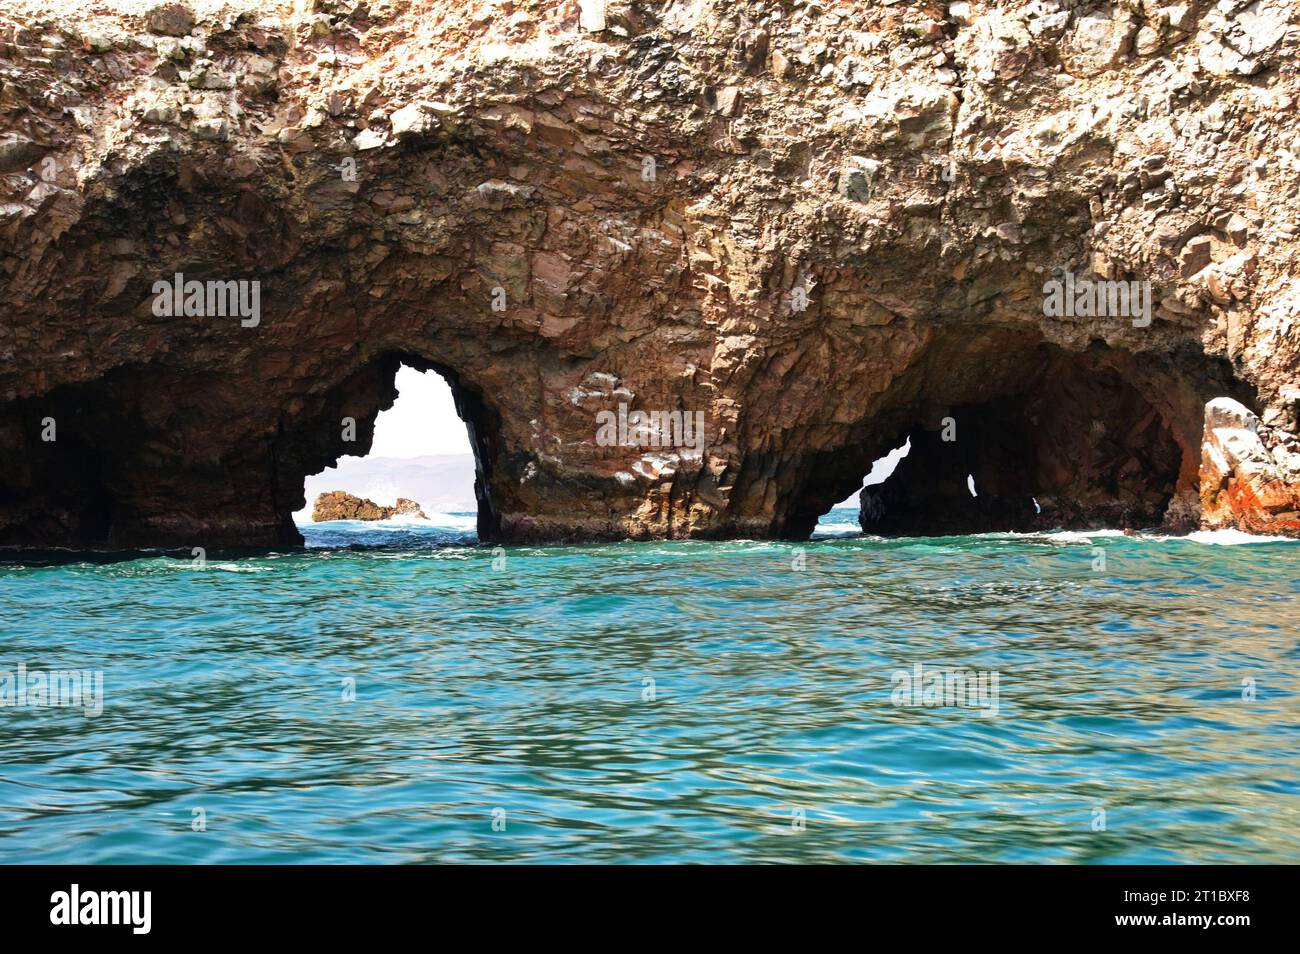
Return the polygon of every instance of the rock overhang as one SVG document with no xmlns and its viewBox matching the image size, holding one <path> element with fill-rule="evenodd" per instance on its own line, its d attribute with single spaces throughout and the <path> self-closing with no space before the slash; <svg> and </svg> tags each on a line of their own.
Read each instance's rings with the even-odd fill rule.
<svg viewBox="0 0 1300 954">
<path fill-rule="evenodd" d="M 0 426 L 10 451 L 0 472 L 0 538 L 8 542 L 293 542 L 288 514 L 306 473 L 338 456 L 337 417 L 372 421 L 391 386 L 392 355 L 415 354 L 455 374 L 475 430 L 488 538 L 786 535 L 825 493 L 819 467 L 883 447 L 930 412 L 955 364 L 932 366 L 954 324 L 998 340 L 1008 328 L 1079 354 L 1094 346 L 1169 366 L 1152 402 L 1179 440 L 1182 499 L 1199 474 L 1202 407 L 1221 395 L 1247 401 L 1269 422 L 1259 438 L 1283 487 L 1296 444 L 1294 312 L 1296 136 L 1274 113 L 1297 96 L 1292 25 L 1258 51 L 1259 71 L 1221 75 L 1201 62 L 1201 34 L 1241 43 L 1200 4 L 1094 22 L 1051 4 L 794 6 L 758 2 L 678 4 L 662 17 L 635 4 L 519 4 L 504 18 L 493 4 L 397 3 L 189 8 L 189 30 L 174 5 L 121 4 L 107 17 L 23 4 L 3 23 L 4 56 L 13 64 L 3 139 L 5 317 L 0 322 Z M 565 396 L 593 375 L 612 375 L 643 411 L 702 413 L 707 442 L 699 456 L 598 442 L 596 414 L 616 408 L 576 405 Z M 257 326 L 150 315 L 151 283 L 174 273 L 260 283 L 266 313 Z M 1147 328 L 1119 316 L 1044 315 L 1042 287 L 1056 269 L 1099 281 L 1149 281 L 1158 304 Z M 39 435 L 49 416 L 61 421 L 62 457 Z M 49 481 L 73 460 L 96 479 Z"/>
</svg>

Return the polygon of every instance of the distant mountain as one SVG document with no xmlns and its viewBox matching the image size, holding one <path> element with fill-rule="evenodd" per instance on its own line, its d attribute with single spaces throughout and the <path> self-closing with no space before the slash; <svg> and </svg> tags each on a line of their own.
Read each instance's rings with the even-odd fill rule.
<svg viewBox="0 0 1300 954">
<path fill-rule="evenodd" d="M 339 490 L 385 505 L 394 505 L 398 497 L 410 498 L 421 504 L 426 513 L 443 512 L 474 512 L 477 508 L 474 492 L 474 457 L 470 454 L 455 455 L 432 455 L 413 458 L 343 457 L 337 466 L 306 478 L 306 507 L 296 515 L 300 523 L 308 521 L 316 497 L 322 493 Z"/>
</svg>

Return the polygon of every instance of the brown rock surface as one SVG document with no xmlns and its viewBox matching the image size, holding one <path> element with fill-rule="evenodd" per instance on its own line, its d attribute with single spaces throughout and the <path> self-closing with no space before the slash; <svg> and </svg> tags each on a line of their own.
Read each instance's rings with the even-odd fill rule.
<svg viewBox="0 0 1300 954">
<path fill-rule="evenodd" d="M 1288 533 L 1295 536 L 1300 530 L 1300 448 L 1295 441 L 1275 442 L 1275 449 L 1270 451 L 1261 436 L 1263 427 L 1254 414 L 1235 401 L 1220 399 L 1207 404 L 1200 481 L 1200 490 L 1204 525 L 1211 528 L 1233 527 L 1255 533 Z"/>
<path fill-rule="evenodd" d="M 176 9 L 150 19 L 148 3 L 12 0 L 0 21 L 0 545 L 294 544 L 304 476 L 366 449 L 401 361 L 445 374 L 473 437 L 482 536 L 493 539 L 802 535 L 889 448 L 957 418 L 959 440 L 919 452 L 946 473 L 1015 471 L 997 496 L 1038 495 L 1044 524 L 1074 526 L 1133 519 L 1297 532 L 1288 512 L 1221 492 L 1203 517 L 1202 444 L 1206 402 L 1231 397 L 1268 424 L 1256 433 L 1287 496 L 1297 487 L 1280 454 L 1295 443 L 1300 336 L 1297 248 L 1297 8 L 1285 0 L 1074 5 L 1051 0 L 937 3 L 675 0 L 671 3 L 395 0 L 191 4 L 193 28 Z M 1124 316 L 1045 316 L 1043 286 L 1055 270 L 1151 283 L 1156 307 L 1141 327 Z M 198 282 L 259 282 L 260 312 L 253 317 L 158 314 L 156 286 L 179 273 Z M 597 414 L 621 409 L 703 414 L 703 447 L 597 441 Z M 946 508 L 953 481 L 936 476 L 902 513 Z M 1023 516 L 1019 502 L 964 523 L 979 530 Z"/>
<path fill-rule="evenodd" d="M 427 518 L 418 503 L 407 498 L 397 498 L 394 507 L 381 506 L 366 498 L 360 498 L 343 491 L 333 491 L 319 494 L 313 507 L 312 522 L 342 520 L 352 520 L 369 521 L 386 520 L 399 515 L 410 515 L 423 519 Z"/>
</svg>

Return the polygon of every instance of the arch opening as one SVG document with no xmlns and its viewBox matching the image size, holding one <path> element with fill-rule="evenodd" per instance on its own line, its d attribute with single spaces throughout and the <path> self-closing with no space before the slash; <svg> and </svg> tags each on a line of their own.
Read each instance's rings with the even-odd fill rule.
<svg viewBox="0 0 1300 954">
<path fill-rule="evenodd" d="M 465 382 L 456 371 L 412 353 L 394 352 L 385 354 L 335 389 L 314 419 L 313 434 L 330 433 L 327 450 L 316 446 L 309 462 L 298 465 L 302 475 L 291 511 L 296 534 L 299 528 L 339 519 L 378 519 L 434 515 L 459 529 L 460 519 L 473 514 L 473 526 L 481 540 L 497 539 L 500 521 L 490 494 L 491 469 L 499 420 L 478 389 Z"/>
<path fill-rule="evenodd" d="M 1202 397 L 1178 372 L 1147 357 L 1097 343 L 1085 352 L 1066 351 L 1034 334 L 1008 331 L 980 336 L 958 331 L 937 338 L 918 362 L 895 381 L 877 413 L 857 427 L 858 437 L 847 446 L 819 458 L 790 509 L 784 535 L 795 537 L 809 533 L 818 518 L 858 485 L 859 523 L 864 532 L 885 535 L 932 535 L 1056 529 L 1138 528 L 1170 525 L 1174 500 L 1195 497 Z M 862 473 L 882 459 L 882 450 L 906 444 L 909 448 L 886 481 L 863 480 Z"/>
<path fill-rule="evenodd" d="M 394 381 L 401 366 L 445 382 L 473 464 L 461 474 L 472 483 L 474 522 L 480 540 L 498 539 L 500 520 L 489 489 L 500 438 L 500 418 L 479 390 L 454 370 L 411 353 L 393 351 L 354 367 L 341 378 L 290 391 L 279 380 L 263 401 L 249 401 L 244 377 L 233 373 L 198 374 L 160 365 L 124 365 L 92 380 L 0 406 L 0 441 L 16 452 L 0 456 L 0 548 L 25 549 L 59 547 L 74 550 L 125 550 L 137 547 L 202 549 L 297 546 L 305 542 L 294 520 L 307 507 L 305 478 L 335 465 L 344 455 L 369 456 L 377 414 L 391 408 L 399 393 Z M 345 419 L 354 421 L 352 439 L 345 439 Z"/>
<path fill-rule="evenodd" d="M 369 452 L 341 456 L 337 463 L 305 478 L 306 507 L 294 514 L 296 526 L 307 535 L 317 523 L 348 519 L 420 518 L 446 529 L 461 529 L 466 515 L 476 519 L 478 504 L 474 491 L 475 459 L 466 425 L 457 412 L 452 388 L 443 374 L 404 363 L 396 371 L 394 383 L 397 395 L 392 405 L 376 416 Z"/>
<path fill-rule="evenodd" d="M 859 521 L 866 531 L 894 535 L 926 535 L 1057 529 L 1139 528 L 1161 525 L 1176 489 L 1183 454 L 1160 414 L 1117 376 L 1106 375 L 1090 387 L 1095 402 L 1061 402 L 1067 397 L 1058 391 L 1059 379 L 1018 395 L 979 404 L 958 405 L 944 416 L 957 426 L 947 441 L 943 429 L 921 420 L 907 433 L 913 449 L 890 481 L 863 492 Z"/>
</svg>

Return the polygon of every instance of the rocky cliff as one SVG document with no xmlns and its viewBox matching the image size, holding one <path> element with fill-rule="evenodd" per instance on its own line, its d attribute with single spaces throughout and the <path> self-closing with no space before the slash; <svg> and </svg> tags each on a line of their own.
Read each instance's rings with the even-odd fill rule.
<svg viewBox="0 0 1300 954">
<path fill-rule="evenodd" d="M 293 544 L 305 475 L 365 449 L 401 362 L 438 370 L 450 380 L 476 450 L 480 532 L 489 539 L 805 535 L 825 509 L 855 490 L 874 459 L 912 435 L 919 478 L 886 516 L 903 533 L 952 508 L 969 472 L 1007 504 L 952 518 L 972 530 L 1017 521 L 1060 527 L 1133 520 L 1300 533 L 1298 202 L 1298 9 L 1288 0 L 890 2 L 406 0 L 167 4 L 9 0 L 0 26 L 0 544 Z M 1206 427 L 1206 405 L 1222 398 L 1249 416 L 1247 427 Z M 1244 456 L 1214 452 L 1216 428 L 1250 433 Z M 1092 289 L 1062 306 L 1059 287 Z"/>
</svg>

